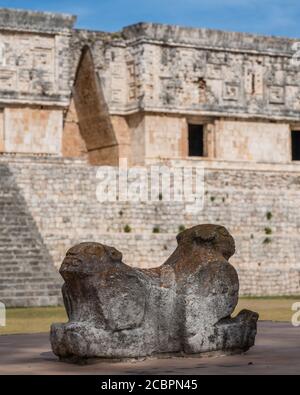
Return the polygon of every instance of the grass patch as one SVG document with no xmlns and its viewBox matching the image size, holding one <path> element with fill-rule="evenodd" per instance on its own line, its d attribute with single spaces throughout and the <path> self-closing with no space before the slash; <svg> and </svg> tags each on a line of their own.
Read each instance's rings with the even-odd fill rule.
<svg viewBox="0 0 300 395">
<path fill-rule="evenodd" d="M 0 327 L 0 335 L 8 334 L 29 333 L 36 333 L 49 332 L 51 324 L 55 322 L 67 322 L 67 318 L 64 307 L 43 307 L 39 308 L 11 308 L 7 309 L 7 327 Z M 290 321 L 292 316 L 294 313 L 291 309 L 293 303 L 300 302 L 300 297 L 292 296 L 290 297 L 244 297 L 240 298 L 238 305 L 234 313 L 235 316 L 241 309 L 247 309 L 255 311 L 260 314 L 260 320 L 283 321 Z"/>
<path fill-rule="evenodd" d="M 0 327 L 0 335 L 5 334 L 30 333 L 35 333 L 48 332 L 52 323 L 57 322 L 67 322 L 67 318 L 64 307 L 41 307 L 37 308 L 11 308 L 7 309 L 6 318 L 6 327 Z"/>
<path fill-rule="evenodd" d="M 240 298 L 238 305 L 236 309 L 235 314 L 236 314 L 243 309 L 247 309 L 252 310 L 258 312 L 260 316 L 259 320 L 281 321 L 285 321 L 290 322 L 293 314 L 296 313 L 291 310 L 292 305 L 296 302 L 300 302 L 300 296 L 298 297 L 284 297 L 280 298 L 276 297 L 254 298 Z"/>
</svg>

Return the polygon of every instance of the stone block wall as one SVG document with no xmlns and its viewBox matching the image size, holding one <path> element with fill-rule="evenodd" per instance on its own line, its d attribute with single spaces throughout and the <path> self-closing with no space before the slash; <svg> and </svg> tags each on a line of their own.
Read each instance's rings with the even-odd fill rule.
<svg viewBox="0 0 300 395">
<path fill-rule="evenodd" d="M 284 172 L 281 166 L 233 165 L 228 162 L 210 163 L 205 161 L 205 199 L 204 210 L 198 214 L 190 214 L 186 212 L 184 203 L 173 203 L 161 201 L 149 203 L 111 202 L 99 203 L 96 197 L 96 189 L 99 181 L 96 176 L 97 168 L 90 166 L 83 160 L 25 159 L 1 158 L 1 168 L 5 168 L 11 175 L 11 184 L 6 184 L 6 189 L 1 188 L 1 199 L 6 198 L 13 184 L 17 188 L 26 208 L 23 215 L 30 220 L 40 236 L 35 240 L 40 240 L 40 250 L 47 251 L 43 254 L 46 265 L 39 269 L 43 274 L 52 267 L 59 267 L 67 249 L 76 243 L 84 241 L 98 241 L 114 246 L 123 252 L 125 263 L 139 267 L 154 267 L 162 264 L 176 246 L 175 236 L 183 226 L 188 227 L 201 223 L 219 223 L 229 228 L 236 240 L 237 252 L 232 261 L 239 273 L 241 285 L 241 293 L 245 295 L 288 295 L 300 293 L 300 242 L 299 237 L 300 216 L 298 206 L 300 195 L 300 172 L 296 166 L 286 165 Z M 8 244 L 5 238 L 0 240 L 2 250 L 6 254 L 15 253 L 13 262 L 20 273 L 25 270 L 36 275 L 36 270 L 24 257 L 31 257 L 29 247 L 23 243 Z M 10 292 L 19 305 L 22 301 L 22 294 L 18 297 L 18 289 L 9 285 Z M 18 200 L 15 200 L 11 214 L 18 222 Z M 2 261 L 1 270 L 11 269 L 12 264 L 9 259 Z M 3 219 L 2 226 L 8 234 L 10 223 Z M 6 284 L 2 276 L 1 285 L 5 302 Z M 55 279 L 52 284 L 60 283 Z"/>
<path fill-rule="evenodd" d="M 291 161 L 291 129 L 289 123 L 280 123 L 270 122 L 234 120 L 223 119 L 215 122 L 213 131 L 214 135 L 215 156 L 220 159 L 229 160 L 240 160 L 270 163 L 286 163 Z"/>
<path fill-rule="evenodd" d="M 27 154 L 41 154 L 62 156 L 62 136 L 64 111 L 69 107 L 70 97 L 70 39 L 75 17 L 66 15 L 15 10 L 0 9 L 0 101 L 1 105 L 0 128 L 0 152 Z"/>
</svg>

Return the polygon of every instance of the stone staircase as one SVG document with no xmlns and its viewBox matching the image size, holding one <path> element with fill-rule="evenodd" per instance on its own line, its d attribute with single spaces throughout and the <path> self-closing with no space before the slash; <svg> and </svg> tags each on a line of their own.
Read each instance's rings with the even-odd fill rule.
<svg viewBox="0 0 300 395">
<path fill-rule="evenodd" d="M 52 259 L 44 244 L 35 222 L 27 208 L 26 203 L 7 164 L 0 164 L 0 180 L 1 184 L 0 193 L 0 301 L 4 303 L 7 307 L 14 306 L 46 306 L 61 304 L 61 280 L 59 275 L 53 264 Z"/>
</svg>

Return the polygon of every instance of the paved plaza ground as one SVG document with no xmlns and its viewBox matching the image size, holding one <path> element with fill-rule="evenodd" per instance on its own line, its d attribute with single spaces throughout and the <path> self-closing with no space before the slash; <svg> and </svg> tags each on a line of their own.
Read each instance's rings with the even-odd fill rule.
<svg viewBox="0 0 300 395">
<path fill-rule="evenodd" d="M 100 362 L 82 366 L 67 364 L 58 361 L 51 351 L 48 334 L 6 335 L 0 336 L 0 374 L 99 374 L 144 374 L 148 375 L 155 374 L 195 374 L 199 375 L 206 374 L 300 374 L 300 327 L 296 328 L 289 323 L 277 323 L 264 321 L 259 323 L 256 346 L 243 355 L 216 357 L 188 358 L 156 359 L 151 359 L 135 362 Z"/>
</svg>

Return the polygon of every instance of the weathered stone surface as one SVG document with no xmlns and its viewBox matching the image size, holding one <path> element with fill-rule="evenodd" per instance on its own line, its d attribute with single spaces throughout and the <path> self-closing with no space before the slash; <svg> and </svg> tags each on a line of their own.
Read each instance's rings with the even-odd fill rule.
<svg viewBox="0 0 300 395">
<path fill-rule="evenodd" d="M 300 268 L 299 161 L 292 161 L 291 130 L 300 131 L 300 74 L 297 62 L 297 39 L 258 36 L 246 34 L 145 23 L 134 25 L 114 33 L 73 29 L 74 16 L 25 11 L 2 9 L 0 13 L 0 102 L 0 161 L 13 173 L 14 183 L 4 182 L 0 194 L 2 217 L 0 245 L 0 299 L 11 306 L 53 304 L 57 297 L 58 279 L 49 280 L 48 271 L 53 271 L 52 264 L 59 265 L 67 247 L 81 241 L 101 239 L 105 244 L 119 246 L 124 255 L 124 261 L 141 268 L 160 265 L 173 250 L 174 236 L 182 226 L 188 227 L 198 223 L 226 223 L 238 242 L 239 250 L 233 261 L 241 282 L 241 295 L 300 295 Z M 128 158 L 129 166 L 158 164 L 205 167 L 205 206 L 201 214 L 187 215 L 185 202 L 110 202 L 99 203 L 96 198 L 97 170 L 86 163 L 87 155 L 92 164 L 113 164 L 120 158 Z M 11 197 L 11 188 L 16 186 L 23 197 L 29 223 L 33 222 L 40 235 L 35 241 L 35 248 L 40 245 L 38 254 L 44 256 L 45 268 L 37 270 L 28 241 L 16 230 L 20 220 L 17 200 Z M 188 124 L 203 124 L 206 161 L 188 158 Z M 93 65 L 85 51 L 78 71 L 79 62 L 84 46 L 90 47 Z M 127 225 L 132 229 L 132 233 L 123 233 Z M 45 280 L 36 283 L 36 273 Z M 77 90 L 77 112 L 73 105 Z M 60 157 L 80 157 L 71 161 Z M 31 273 L 25 282 L 23 272 Z M 69 100 L 74 82 L 73 100 Z M 151 253 L 154 242 L 156 254 Z M 159 234 L 153 233 L 154 228 L 159 229 Z"/>
<path fill-rule="evenodd" d="M 93 151 L 89 158 L 93 164 L 93 159 L 97 158 L 96 163 L 112 165 L 118 165 L 118 145 L 111 122 L 99 79 L 95 71 L 93 58 L 90 49 L 86 46 L 83 50 L 73 89 L 74 102 L 78 116 L 80 132 L 84 139 L 86 146 L 88 152 Z"/>
<path fill-rule="evenodd" d="M 61 285 L 61 280 L 57 270 L 51 263 L 51 256 L 45 244 L 33 217 L 30 212 L 25 199 L 9 167 L 1 162 L 0 167 L 1 190 L 0 198 L 0 300 L 7 307 L 28 306 L 48 306 L 61 304 L 62 300 L 60 291 Z"/>
<path fill-rule="evenodd" d="M 200 225 L 184 231 L 177 236 L 178 246 L 174 252 L 162 266 L 152 269 L 136 269 L 122 263 L 122 254 L 114 248 L 97 243 L 83 243 L 69 249 L 60 270 L 65 282 L 62 291 L 69 320 L 68 324 L 53 324 L 51 328 L 51 342 L 54 353 L 63 359 L 80 359 L 96 357 L 115 358 L 142 357 L 155 354 L 176 353 L 196 354 L 215 351 L 230 352 L 240 352 L 248 350 L 254 344 L 258 314 L 244 309 L 236 318 L 230 318 L 238 302 L 239 281 L 235 269 L 227 261 L 235 252 L 234 240 L 224 227 L 216 225 Z"/>
<path fill-rule="evenodd" d="M 72 29 L 74 24 L 76 20 L 76 16 L 64 14 L 57 13 L 43 12 L 32 11 L 26 10 L 12 9 L 0 8 L 0 27 L 1 29 L 21 31 L 22 32 L 31 31 L 29 32 L 36 31 L 35 32 L 52 34 L 58 32 L 68 32 Z"/>
<path fill-rule="evenodd" d="M 8 305 L 25 306 L 29 297 L 32 303 L 40 303 L 30 295 L 35 284 L 29 278 L 20 286 L 18 272 L 35 266 L 24 265 L 25 260 L 31 262 L 30 246 L 25 238 L 19 243 L 19 233 L 14 226 L 20 222 L 19 201 L 15 200 L 14 187 L 18 188 L 19 193 L 27 207 L 28 220 L 33 221 L 41 239 L 40 253 L 46 257 L 46 263 L 52 271 L 52 265 L 60 266 L 68 247 L 83 241 L 99 241 L 122 250 L 124 262 L 134 267 L 145 268 L 160 266 L 176 247 L 176 235 L 181 224 L 188 228 L 197 223 L 226 223 L 238 246 L 237 252 L 230 261 L 237 270 L 240 282 L 240 295 L 265 296 L 300 294 L 300 276 L 299 261 L 300 249 L 299 182 L 300 178 L 299 165 L 261 165 L 239 164 L 224 163 L 201 162 L 205 167 L 206 189 L 203 212 L 192 214 L 187 213 L 185 202 L 175 203 L 166 201 L 150 202 L 102 202 L 97 201 L 95 181 L 98 167 L 86 166 L 83 161 L 52 158 L 15 158 L 2 156 L 0 160 L 1 167 L 9 169 L 13 178 L 3 179 L 0 194 L 2 215 L 0 263 L 0 301 L 7 303 L 12 292 L 15 300 Z M 131 225 L 131 233 L 124 233 L 125 224 Z M 41 270 L 40 277 L 49 278 L 47 272 Z M 161 233 L 152 233 L 155 225 Z M 60 288 L 58 281 L 53 281 L 53 286 Z M 11 238 L 11 244 L 7 243 L 6 234 Z M 265 235 L 268 228 L 273 232 L 269 235 Z M 49 251 L 45 256 L 44 248 Z M 9 271 L 10 278 L 5 274 Z"/>
</svg>

